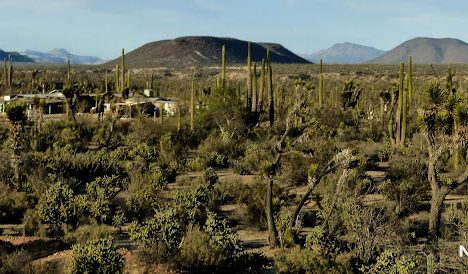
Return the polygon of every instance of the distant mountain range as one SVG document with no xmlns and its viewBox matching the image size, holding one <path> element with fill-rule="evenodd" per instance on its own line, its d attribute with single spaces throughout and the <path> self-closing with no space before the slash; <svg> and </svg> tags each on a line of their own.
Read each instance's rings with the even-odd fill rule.
<svg viewBox="0 0 468 274">
<path fill-rule="evenodd" d="M 70 64 L 100 64 L 104 61 L 98 57 L 92 56 L 82 56 L 69 53 L 66 49 L 54 49 L 48 52 L 44 52 L 29 50 L 22 52 L 22 54 L 27 56 L 33 59 L 37 63 L 61 64 L 66 64 L 69 57 L 70 59 Z"/>
<path fill-rule="evenodd" d="M 6 52 L 2 50 L 0 50 L 0 62 L 11 59 L 12 62 L 34 62 L 34 60 L 17 52 Z"/>
<path fill-rule="evenodd" d="M 321 58 L 324 63 L 333 64 L 353 64 L 362 63 L 370 60 L 382 55 L 386 52 L 372 47 L 346 42 L 344 43 L 338 43 L 327 49 L 321 50 L 309 55 L 306 54 L 301 56 L 314 63 L 319 63 Z"/>
<path fill-rule="evenodd" d="M 148 43 L 126 54 L 125 58 L 126 66 L 131 68 L 140 67 L 179 67 L 194 66 L 221 65 L 221 54 L 222 46 L 225 45 L 226 51 L 226 60 L 228 65 L 237 64 L 245 64 L 247 59 L 247 54 L 248 42 L 236 39 L 205 36 L 192 36 L 188 37 L 182 37 L 171 40 L 165 40 Z M 293 53 L 279 44 L 269 43 L 259 43 L 251 42 L 251 54 L 253 62 L 261 62 L 262 58 L 266 58 L 267 49 L 271 49 L 271 61 L 274 63 L 299 63 L 306 64 L 310 62 Z M 105 64 L 109 66 L 114 66 L 120 63 L 120 57 Z"/>
<path fill-rule="evenodd" d="M 450 38 L 433 38 L 419 37 L 404 42 L 381 56 L 371 60 L 367 63 L 390 64 L 395 64 L 407 61 L 409 56 L 412 56 L 414 63 L 427 64 L 456 63 L 468 63 L 468 44 L 461 40 Z"/>
<path fill-rule="evenodd" d="M 355 64 L 359 63 L 396 64 L 407 61 L 408 57 L 412 56 L 414 64 L 430 64 L 453 63 L 468 64 L 468 44 L 461 40 L 450 38 L 435 38 L 419 37 L 404 42 L 391 50 L 386 52 L 372 47 L 350 43 L 338 43 L 327 49 L 321 50 L 312 54 L 299 56 L 279 44 L 251 42 L 252 61 L 259 63 L 265 58 L 267 49 L 271 49 L 271 59 L 273 63 L 284 63 L 297 64 L 318 63 L 320 59 L 329 64 Z M 148 43 L 126 54 L 126 64 L 128 68 L 167 67 L 210 66 L 214 65 L 219 66 L 221 62 L 221 47 L 225 45 L 228 65 L 236 65 L 245 64 L 247 57 L 247 41 L 230 38 L 203 36 L 189 36 L 169 40 L 165 40 Z M 106 62 L 98 57 L 90 56 L 82 56 L 71 54 L 64 49 L 55 49 L 48 52 L 43 52 L 28 50 L 20 53 L 16 52 L 6 52 L 0 49 L 0 61 L 7 60 L 10 56 L 13 62 L 27 62 L 61 64 L 65 64 L 69 57 L 72 64 L 102 64 Z M 120 63 L 120 57 L 104 64 L 109 67 Z"/>
</svg>

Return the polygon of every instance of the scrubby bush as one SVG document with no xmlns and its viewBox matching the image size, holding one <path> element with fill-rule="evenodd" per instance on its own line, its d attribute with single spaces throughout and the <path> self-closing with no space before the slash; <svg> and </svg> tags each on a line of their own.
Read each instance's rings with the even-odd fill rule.
<svg viewBox="0 0 468 274">
<path fill-rule="evenodd" d="M 160 244 L 164 244 L 170 251 L 176 249 L 179 245 L 183 237 L 185 230 L 185 228 L 181 222 L 179 217 L 174 209 L 158 210 L 153 217 L 142 224 L 135 222 L 134 221 L 130 227 L 130 238 L 143 246 L 150 246 L 158 243 Z"/>
<path fill-rule="evenodd" d="M 236 234 L 227 225 L 226 220 L 219 217 L 214 214 L 210 213 L 203 228 L 195 227 L 188 230 L 181 245 L 177 261 L 178 267 L 196 273 L 258 273 L 267 263 L 267 259 L 262 255 L 258 253 L 246 253 L 242 252 Z"/>
<path fill-rule="evenodd" d="M 111 221 L 112 217 L 112 200 L 117 193 L 116 189 L 120 190 L 122 186 L 122 181 L 116 176 L 110 177 L 106 176 L 104 177 L 99 177 L 94 180 L 86 185 L 86 194 L 84 198 L 86 199 L 86 209 L 89 214 L 99 222 L 107 223 Z"/>
<path fill-rule="evenodd" d="M 7 223 L 18 223 L 21 219 L 26 210 L 32 206 L 33 202 L 31 198 L 24 192 L 19 192 L 13 189 L 5 184 L 0 183 L 0 216 L 2 216 L 2 222 Z"/>
<path fill-rule="evenodd" d="M 202 181 L 198 181 L 186 190 L 174 192 L 174 206 L 178 211 L 185 223 L 192 223 L 203 224 L 206 219 L 208 211 L 218 211 L 223 201 L 223 195 L 219 190 L 219 179 L 216 173 L 212 168 L 209 168 L 204 171 Z"/>
<path fill-rule="evenodd" d="M 106 239 L 101 239 L 89 242 L 85 244 L 78 244 L 73 246 L 70 268 L 70 273 L 74 274 L 89 273 L 103 274 L 112 273 L 123 273 L 124 267 L 124 259 L 122 255 L 118 253 L 113 245 L 112 239 L 108 238 Z"/>
<path fill-rule="evenodd" d="M 32 268 L 30 264 L 32 260 L 31 255 L 27 252 L 23 250 L 18 250 L 8 254 L 4 254 L 0 259 L 0 273 L 11 274 L 19 274 L 28 273 L 28 272 L 32 273 Z"/>
<path fill-rule="evenodd" d="M 67 225 L 76 226 L 79 215 L 79 209 L 77 203 L 76 204 L 74 194 L 70 187 L 62 182 L 57 183 L 53 184 L 41 198 L 36 208 L 38 216 L 43 223 L 47 223 L 58 226 L 63 225 Z"/>
<path fill-rule="evenodd" d="M 389 179 L 383 182 L 379 187 L 380 192 L 389 200 L 395 202 L 395 213 L 398 215 L 403 215 L 415 211 L 423 200 L 426 193 L 427 188 L 425 183 L 420 182 L 416 182 L 412 180 L 393 181 Z"/>
<path fill-rule="evenodd" d="M 142 173 L 138 170 L 130 174 L 130 183 L 128 188 L 129 196 L 126 200 L 127 216 L 131 219 L 136 219 L 140 221 L 146 217 L 151 216 L 157 208 L 159 199 L 158 194 L 167 184 L 175 179 L 175 171 L 170 169 L 164 169 L 155 163 L 151 163 L 147 171 Z"/>
<path fill-rule="evenodd" d="M 351 273 L 349 258 L 343 257 L 344 261 L 338 260 L 336 261 L 325 258 L 315 251 L 299 249 L 295 248 L 278 254 L 275 258 L 275 267 L 278 273 L 299 274 L 326 273 Z"/>
<path fill-rule="evenodd" d="M 180 268 L 192 270 L 192 271 L 202 273 L 213 272 L 217 267 L 222 266 L 226 258 L 221 248 L 216 246 L 212 246 L 210 242 L 210 238 L 208 234 L 198 228 L 194 228 L 186 233 L 185 237 L 180 249 L 180 253 L 178 263 Z"/>
<path fill-rule="evenodd" d="M 72 231 L 66 231 L 63 239 L 65 243 L 71 244 L 75 244 L 77 243 L 84 244 L 89 241 L 92 241 L 107 238 L 113 234 L 114 230 L 111 226 L 103 225 L 92 224 L 90 225 L 80 225 L 76 230 Z"/>
<path fill-rule="evenodd" d="M 402 255 L 398 252 L 394 250 L 387 249 L 380 254 L 377 259 L 375 263 L 368 267 L 362 267 L 361 270 L 363 273 L 382 274 L 406 274 L 415 273 L 416 269 L 416 263 Z"/>
</svg>

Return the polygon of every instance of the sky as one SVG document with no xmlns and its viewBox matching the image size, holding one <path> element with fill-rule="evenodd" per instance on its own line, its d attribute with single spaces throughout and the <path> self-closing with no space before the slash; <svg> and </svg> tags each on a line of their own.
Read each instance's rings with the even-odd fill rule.
<svg viewBox="0 0 468 274">
<path fill-rule="evenodd" d="M 164 0 L 0 0 L 0 49 L 8 51 L 22 51 L 27 49 L 43 51 L 48 51 L 55 48 L 64 48 L 75 54 L 96 56 L 106 59 L 118 57 L 122 47 L 128 52 L 151 41 L 176 38 L 181 36 L 204 35 L 228 37 L 259 42 L 274 42 L 279 43 L 296 53 L 310 53 L 330 47 L 335 43 L 350 42 L 371 46 L 384 50 L 388 50 L 411 38 L 424 36 L 437 38 L 450 37 L 468 42 L 468 33 L 465 29 L 468 25 L 468 1 L 464 0 L 259 0 Z"/>
</svg>

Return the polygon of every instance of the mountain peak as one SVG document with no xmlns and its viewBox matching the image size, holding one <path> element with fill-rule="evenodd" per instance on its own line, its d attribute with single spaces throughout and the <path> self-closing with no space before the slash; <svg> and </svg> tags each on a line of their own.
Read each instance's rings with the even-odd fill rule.
<svg viewBox="0 0 468 274">
<path fill-rule="evenodd" d="M 319 62 L 321 58 L 325 63 L 333 64 L 349 64 L 362 63 L 381 55 L 385 52 L 384 51 L 371 47 L 348 42 L 342 43 L 336 43 L 330 48 L 318 51 L 310 55 L 305 56 L 307 60 L 314 62 Z"/>
<path fill-rule="evenodd" d="M 50 54 L 58 56 L 68 56 L 70 54 L 66 49 L 62 48 L 55 48 L 48 52 Z"/>
<path fill-rule="evenodd" d="M 369 61 L 369 63 L 396 64 L 402 62 L 406 62 L 411 55 L 414 63 L 427 64 L 454 63 L 468 63 L 468 44 L 461 40 L 452 38 L 441 38 L 417 37 L 406 41 L 379 57 Z"/>
<path fill-rule="evenodd" d="M 29 50 L 23 52 L 23 54 L 28 56 L 36 61 L 36 62 L 41 63 L 62 64 L 66 64 L 69 58 L 71 64 L 98 64 L 102 63 L 102 59 L 98 57 L 90 56 L 82 56 L 69 53 L 66 49 L 61 48 L 57 48 L 48 52 L 44 52 Z"/>
</svg>

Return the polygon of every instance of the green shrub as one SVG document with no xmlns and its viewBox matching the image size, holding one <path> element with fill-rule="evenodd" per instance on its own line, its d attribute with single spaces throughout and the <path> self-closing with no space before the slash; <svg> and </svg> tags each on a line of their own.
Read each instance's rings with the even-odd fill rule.
<svg viewBox="0 0 468 274">
<path fill-rule="evenodd" d="M 368 267 L 362 267 L 361 270 L 363 273 L 382 274 L 406 274 L 415 273 L 416 269 L 416 263 L 410 259 L 406 258 L 396 251 L 387 249 L 381 253 L 378 257 L 376 262 L 372 265 Z"/>
<path fill-rule="evenodd" d="M 219 179 L 216 173 L 212 168 L 209 168 L 204 171 L 202 181 L 198 181 L 185 190 L 175 192 L 174 196 L 174 205 L 177 210 L 186 224 L 191 223 L 196 223 L 200 225 L 204 225 L 207 215 L 205 214 L 209 211 L 218 211 L 224 199 L 224 195 L 219 191 Z"/>
<path fill-rule="evenodd" d="M 188 270 L 193 273 L 257 273 L 269 263 L 266 257 L 259 253 L 245 253 L 241 252 L 231 253 L 212 240 L 212 236 L 207 232 L 197 227 L 191 229 L 187 232 L 181 245 L 177 261 L 178 267 L 185 270 Z"/>
<path fill-rule="evenodd" d="M 216 214 L 209 212 L 207 218 L 205 225 L 205 230 L 210 237 L 210 241 L 211 245 L 221 248 L 227 256 L 233 256 L 237 254 L 240 250 L 240 244 L 236 234 L 227 224 L 226 219 L 218 217 Z"/>
<path fill-rule="evenodd" d="M 267 143 L 258 144 L 252 143 L 247 146 L 242 159 L 238 165 L 242 167 L 242 170 L 247 171 L 251 174 L 257 174 L 261 169 L 261 164 L 265 161 L 271 162 L 273 157 L 270 146 L 269 148 Z"/>
<path fill-rule="evenodd" d="M 0 183 L 0 214 L 2 217 L 2 222 L 7 223 L 18 223 L 21 219 L 23 215 L 29 207 L 31 207 L 32 202 L 30 198 L 25 192 L 19 192 L 6 185 L 7 184 Z"/>
<path fill-rule="evenodd" d="M 378 186 L 380 191 L 388 200 L 395 202 L 395 213 L 398 215 L 405 215 L 403 214 L 414 212 L 418 207 L 423 200 L 424 196 L 425 196 L 427 187 L 423 182 L 408 180 L 395 181 L 388 179 Z"/>
<path fill-rule="evenodd" d="M 295 240 L 293 232 L 289 225 L 292 217 L 292 212 L 284 209 L 279 212 L 278 216 L 275 220 L 278 232 L 278 235 L 281 247 L 291 247 L 295 245 Z"/>
<path fill-rule="evenodd" d="M 113 234 L 114 230 L 111 226 L 103 225 L 80 225 L 76 230 L 72 231 L 66 231 L 63 241 L 69 244 L 73 244 L 78 243 L 83 244 L 87 242 L 101 239 L 108 238 Z"/>
<path fill-rule="evenodd" d="M 337 254 L 344 253 L 347 249 L 347 243 L 339 239 L 339 234 L 335 231 L 331 231 L 321 226 L 315 226 L 306 236 L 305 248 L 316 251 L 318 253 L 322 254 L 323 257 L 330 258 L 336 256 Z"/>
<path fill-rule="evenodd" d="M 129 189 L 129 196 L 125 202 L 126 211 L 126 215 L 130 219 L 135 219 L 140 221 L 144 219 L 145 217 L 152 216 L 158 207 L 158 202 L 159 200 L 157 196 L 159 189 L 155 189 L 152 185 L 146 184 L 140 185 L 137 180 L 132 179 Z"/>
<path fill-rule="evenodd" d="M 14 101 L 6 105 L 5 111 L 9 120 L 14 123 L 21 122 L 25 120 L 26 118 L 25 112 L 26 108 L 25 104 L 22 103 L 18 101 Z"/>
<path fill-rule="evenodd" d="M 210 244 L 210 236 L 205 232 L 197 228 L 188 231 L 185 236 L 180 249 L 180 253 L 178 263 L 180 268 L 190 270 L 201 273 L 207 272 L 211 272 L 220 267 L 225 266 L 225 260 L 227 259 L 221 248 Z"/>
<path fill-rule="evenodd" d="M 275 267 L 278 273 L 299 274 L 306 273 L 304 274 L 321 273 L 352 273 L 347 262 L 336 262 L 336 261 L 327 259 L 321 256 L 321 254 L 311 250 L 291 249 L 291 250 L 283 252 L 279 254 L 275 257 Z"/>
<path fill-rule="evenodd" d="M 169 250 L 173 250 L 178 247 L 184 235 L 185 228 L 181 223 L 176 211 L 173 209 L 168 209 L 164 210 L 158 210 L 151 219 L 142 224 L 138 224 L 137 222 L 133 222 L 130 227 L 130 238 L 143 246 L 150 246 L 157 243 L 161 243 L 167 246 Z"/>
<path fill-rule="evenodd" d="M 43 223 L 47 223 L 59 226 L 63 224 L 68 225 L 75 226 L 77 223 L 79 215 L 79 210 L 77 204 L 73 195 L 73 191 L 64 183 L 59 182 L 54 184 L 53 184 L 41 198 L 36 208 L 38 215 L 40 219 Z"/>
<path fill-rule="evenodd" d="M 145 172 L 136 171 L 130 174 L 130 184 L 128 189 L 129 197 L 126 201 L 126 204 L 129 218 L 133 218 L 142 221 L 145 217 L 149 217 L 153 215 L 158 203 L 158 194 L 167 184 L 175 179 L 174 170 L 164 169 L 154 163 L 149 165 L 149 170 Z"/>
<path fill-rule="evenodd" d="M 101 239 L 89 242 L 85 244 L 78 244 L 73 246 L 70 269 L 70 273 L 74 274 L 89 273 L 103 274 L 112 273 L 123 273 L 124 267 L 124 259 L 122 255 L 118 253 L 113 245 L 112 239 L 108 238 L 106 239 Z"/>
<path fill-rule="evenodd" d="M 31 255 L 27 252 L 23 250 L 18 250 L 6 255 L 1 258 L 0 267 L 0 273 L 17 274 L 21 274 L 31 269 L 30 263 L 32 259 Z"/>
<path fill-rule="evenodd" d="M 204 158 L 200 156 L 196 156 L 196 157 L 191 160 L 190 159 L 189 166 L 190 170 L 195 171 L 201 171 L 205 169 L 207 165 L 205 160 Z"/>
<path fill-rule="evenodd" d="M 228 156 L 224 155 L 225 154 L 220 154 L 216 152 L 211 152 L 213 153 L 207 154 L 205 162 L 206 162 L 206 166 L 210 167 L 223 168 L 227 168 L 229 165 L 229 160 Z"/>
<path fill-rule="evenodd" d="M 123 184 L 121 180 L 116 176 L 106 176 L 102 177 L 99 177 L 94 180 L 86 185 L 86 193 L 85 197 L 86 201 L 86 208 L 90 215 L 94 218 L 99 222 L 103 223 L 110 222 L 112 217 L 112 210 L 111 208 L 112 204 L 112 200 L 117 193 L 116 189 L 121 189 Z"/>
</svg>

